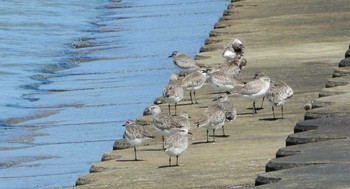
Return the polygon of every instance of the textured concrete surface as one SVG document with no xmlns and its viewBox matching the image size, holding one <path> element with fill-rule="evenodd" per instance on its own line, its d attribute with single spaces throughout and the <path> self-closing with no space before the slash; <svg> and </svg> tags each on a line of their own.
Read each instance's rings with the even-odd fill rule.
<svg viewBox="0 0 350 189">
<path fill-rule="evenodd" d="M 350 163 L 350 140 L 331 140 L 327 141 L 314 143 L 303 144 L 290 146 L 280 149 L 276 154 L 279 158 L 273 159 L 267 163 L 266 168 L 267 172 L 278 170 L 286 169 L 296 167 L 318 164 L 333 164 L 335 163 L 346 164 Z"/>
<path fill-rule="evenodd" d="M 307 143 L 325 141 L 329 140 L 342 139 L 346 139 L 350 138 L 350 118 L 344 118 L 340 117 L 338 118 L 324 118 L 308 120 L 304 121 L 305 122 L 298 123 L 294 129 L 294 131 L 306 131 L 304 132 L 300 132 L 289 135 L 286 140 L 286 146 L 292 145 L 303 144 Z"/>
<path fill-rule="evenodd" d="M 252 78 L 256 71 L 262 71 L 274 80 L 282 80 L 289 84 L 294 90 L 294 95 L 285 106 L 285 119 L 272 119 L 271 107 L 266 103 L 256 116 L 251 114 L 251 101 L 234 97 L 230 99 L 237 106 L 238 118 L 225 124 L 225 131 L 230 137 L 218 137 L 222 133 L 220 129 L 216 132 L 218 136 L 215 143 L 204 143 L 206 139 L 205 130 L 196 128 L 195 124 L 204 108 L 211 104 L 213 99 L 217 94 L 207 85 L 197 92 L 199 104 L 188 105 L 189 95 L 185 93 L 185 100 L 179 103 L 178 112 L 186 111 L 190 114 L 193 134 L 190 138 L 191 143 L 186 151 L 179 159 L 179 167 L 165 167 L 168 163 L 168 158 L 165 153 L 159 150 L 161 146 L 159 134 L 155 132 L 150 116 L 144 116 L 137 119 L 156 135 L 156 139 L 151 145 L 139 148 L 138 157 L 144 161 L 133 161 L 133 149 L 118 150 L 104 153 L 102 162 L 93 164 L 89 174 L 83 175 L 77 180 L 77 188 L 249 188 L 254 186 L 257 175 L 265 173 L 265 165 L 274 157 L 277 150 L 285 146 L 285 140 L 288 135 L 293 133 L 293 129 L 296 123 L 308 117 L 312 118 L 321 117 L 331 111 L 343 112 L 348 106 L 338 102 L 350 98 L 345 92 L 337 100 L 331 99 L 319 100 L 318 94 L 332 76 L 333 70 L 344 56 L 344 52 L 349 46 L 348 39 L 350 31 L 349 9 L 350 5 L 346 0 L 332 1 L 321 0 L 309 1 L 298 0 L 294 1 L 282 0 L 246 0 L 231 3 L 211 32 L 196 57 L 199 63 L 214 67 L 223 62 L 222 53 L 225 42 L 234 38 L 239 38 L 246 46 L 245 58 L 249 61 L 239 78 L 246 81 Z M 303 106 L 306 101 L 316 99 L 319 108 L 309 111 L 306 116 Z M 338 75 L 346 75 L 350 72 L 345 67 L 340 70 Z M 276 108 L 276 117 L 280 116 L 279 108 Z M 166 105 L 161 105 L 163 110 L 167 109 Z"/>
<path fill-rule="evenodd" d="M 349 69 L 348 58 L 340 60 L 339 68 L 334 69 L 333 78 L 328 79 L 325 86 L 319 94 L 319 98 L 313 100 L 312 105 L 313 109 L 310 110 L 304 115 L 305 121 L 298 122 L 294 128 L 295 133 L 288 136 L 286 140 L 287 147 L 279 149 L 276 154 L 276 158 L 269 161 L 266 165 L 266 173 L 258 176 L 256 180 L 256 185 L 263 185 L 256 188 L 341 188 L 350 188 L 350 174 L 349 170 L 350 162 L 350 151 L 349 146 L 350 128 L 349 105 L 350 107 Z M 348 50 L 344 55 L 347 56 Z"/>
<path fill-rule="evenodd" d="M 338 188 L 350 188 L 349 179 L 350 169 L 350 165 L 346 164 L 327 164 L 325 165 L 312 165 L 304 167 L 300 167 L 282 170 L 283 171 L 278 171 L 270 172 L 258 177 L 256 181 L 256 185 L 262 185 L 255 188 L 257 189 L 270 189 L 293 188 L 304 188 L 302 189 L 311 188 L 323 189 Z"/>
</svg>

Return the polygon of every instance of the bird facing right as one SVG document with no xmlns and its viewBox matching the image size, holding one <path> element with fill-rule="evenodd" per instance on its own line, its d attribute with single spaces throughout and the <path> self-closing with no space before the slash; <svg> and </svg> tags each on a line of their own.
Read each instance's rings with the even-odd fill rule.
<svg viewBox="0 0 350 189">
<path fill-rule="evenodd" d="M 221 107 L 225 114 L 226 120 L 231 121 L 236 119 L 237 117 L 237 113 L 236 108 L 233 103 L 229 100 L 227 95 L 226 94 L 222 94 L 220 95 L 214 99 L 213 100 L 213 101 L 217 101 L 217 104 Z M 224 125 L 222 126 L 223 136 L 226 136 L 224 130 Z"/>
</svg>

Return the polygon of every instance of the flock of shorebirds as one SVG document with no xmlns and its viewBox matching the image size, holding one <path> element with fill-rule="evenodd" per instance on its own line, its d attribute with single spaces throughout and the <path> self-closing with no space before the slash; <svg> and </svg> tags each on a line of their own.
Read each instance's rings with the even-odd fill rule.
<svg viewBox="0 0 350 189">
<path fill-rule="evenodd" d="M 265 98 L 272 105 L 273 117 L 276 120 L 274 108 L 280 105 L 283 119 L 283 106 L 288 98 L 292 97 L 293 91 L 291 87 L 282 81 L 271 81 L 269 77 L 262 72 L 257 72 L 252 81 L 246 82 L 239 81 L 239 76 L 243 68 L 248 64 L 244 57 L 245 47 L 239 39 L 234 39 L 225 44 L 222 56 L 226 60 L 217 68 L 210 68 L 201 66 L 192 58 L 178 51 L 174 51 L 170 56 L 173 60 L 174 64 L 179 67 L 184 76 L 181 80 L 177 74 L 171 74 L 169 83 L 164 87 L 162 95 L 165 103 L 168 103 L 168 113 L 163 112 L 158 105 L 154 105 L 147 107 L 146 112 L 152 114 L 153 119 L 153 123 L 157 131 L 161 134 L 163 143 L 162 150 L 169 155 L 169 166 L 172 166 L 171 161 L 171 157 L 176 157 L 176 167 L 178 164 L 178 157 L 188 148 L 188 137 L 190 126 L 189 115 L 186 113 L 177 114 L 176 110 L 177 104 L 184 99 L 184 91 L 189 91 L 191 104 L 198 103 L 196 96 L 196 92 L 206 83 L 210 84 L 215 90 L 221 92 L 219 96 L 214 99 L 216 102 L 205 108 L 200 119 L 196 121 L 197 127 L 206 129 L 207 139 L 209 143 L 209 129 L 213 132 L 213 138 L 212 142 L 215 142 L 215 131 L 221 127 L 225 137 L 224 127 L 225 121 L 231 121 L 237 118 L 236 106 L 229 100 L 229 96 L 240 96 L 253 100 L 253 114 L 257 113 L 255 103 L 256 99 L 262 98 L 262 106 Z M 137 161 L 136 147 L 149 143 L 154 137 L 146 130 L 144 126 L 138 124 L 134 121 L 128 120 L 125 125 L 124 137 L 130 145 L 134 147 L 135 159 Z M 171 105 L 174 104 L 174 115 L 171 114 Z"/>
</svg>

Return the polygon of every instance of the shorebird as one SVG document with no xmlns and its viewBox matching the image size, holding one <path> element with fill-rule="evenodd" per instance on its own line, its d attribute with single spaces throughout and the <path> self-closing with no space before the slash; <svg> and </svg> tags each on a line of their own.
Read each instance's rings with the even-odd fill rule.
<svg viewBox="0 0 350 189">
<path fill-rule="evenodd" d="M 162 113 L 160 107 L 157 105 L 152 105 L 147 108 L 147 112 L 148 110 L 152 115 L 153 119 L 153 123 L 156 129 L 162 136 L 162 140 L 163 144 L 162 143 L 162 148 L 164 151 L 164 137 L 166 136 L 170 136 L 177 133 L 180 129 L 189 131 L 188 130 L 189 128 L 183 126 L 175 121 L 172 116 L 166 113 Z"/>
<path fill-rule="evenodd" d="M 261 71 L 257 71 L 254 76 L 253 79 L 258 79 L 260 77 L 265 76 L 265 73 Z M 263 96 L 261 104 L 260 109 L 263 109 L 263 105 L 265 97 L 266 96 Z"/>
<path fill-rule="evenodd" d="M 280 81 L 273 81 L 272 80 L 271 85 L 267 93 L 266 94 L 266 98 L 270 103 L 272 105 L 273 117 L 275 119 L 274 107 L 279 106 L 281 107 L 282 116 L 282 120 L 284 118 L 283 109 L 284 104 L 286 103 L 287 99 L 292 97 L 293 95 L 293 91 L 291 87 L 284 82 L 279 80 Z"/>
<path fill-rule="evenodd" d="M 123 136 L 130 145 L 134 147 L 135 161 L 137 161 L 136 148 L 138 146 L 139 146 L 150 143 L 154 137 L 148 132 L 144 126 L 138 124 L 134 121 L 132 120 L 128 120 L 124 126 L 125 126 L 125 130 Z"/>
<path fill-rule="evenodd" d="M 196 61 L 192 58 L 178 51 L 173 51 L 169 58 L 171 57 L 173 59 L 173 63 L 178 67 L 184 72 L 186 73 L 190 73 L 194 71 L 195 71 L 200 68 L 200 67 Z"/>
<path fill-rule="evenodd" d="M 217 103 L 221 108 L 224 111 L 226 120 L 231 121 L 236 119 L 237 117 L 237 113 L 236 108 L 232 102 L 230 101 L 229 100 L 227 95 L 225 94 L 221 94 L 212 101 L 217 101 Z M 226 136 L 224 130 L 224 125 L 222 126 L 223 136 Z"/>
<path fill-rule="evenodd" d="M 237 86 L 243 86 L 243 83 L 237 80 L 234 76 L 234 75 L 226 73 L 223 71 L 219 69 L 208 73 L 208 78 L 207 80 L 210 85 L 215 89 L 219 90 L 220 91 L 228 91 L 233 89 Z"/>
<path fill-rule="evenodd" d="M 188 133 L 190 129 L 190 124 L 189 117 L 188 113 L 180 113 L 179 115 L 175 116 L 173 116 L 174 121 L 182 127 L 187 128 Z"/>
<path fill-rule="evenodd" d="M 190 91 L 190 97 L 192 105 L 193 103 L 192 94 L 193 92 L 193 97 L 195 101 L 195 103 L 198 103 L 196 97 L 196 90 L 200 89 L 203 86 L 206 81 L 207 76 L 206 75 L 206 70 L 198 70 L 196 71 L 191 73 L 185 76 L 182 81 L 182 84 L 181 84 L 184 89 Z"/>
<path fill-rule="evenodd" d="M 207 142 L 209 142 L 209 130 L 212 130 L 213 132 L 213 142 L 215 142 L 215 130 L 219 128 L 224 126 L 226 117 L 225 118 L 225 113 L 222 109 L 218 104 L 213 104 L 204 110 L 204 112 L 201 117 L 197 123 L 197 127 L 200 128 L 205 128 L 207 132 Z"/>
<path fill-rule="evenodd" d="M 307 111 L 313 109 L 313 101 L 309 100 L 304 104 L 304 108 L 306 112 Z"/>
<path fill-rule="evenodd" d="M 231 92 L 233 95 L 237 95 L 253 100 L 253 114 L 257 113 L 255 104 L 255 100 L 259 98 L 261 98 L 265 96 L 270 87 L 270 78 L 267 76 L 262 76 L 258 78 L 245 84 L 244 86 L 240 86 L 233 89 Z"/>
<path fill-rule="evenodd" d="M 164 99 L 165 102 L 169 104 L 168 105 L 169 115 L 171 115 L 170 107 L 174 102 L 175 112 L 175 116 L 176 114 L 176 109 L 177 103 L 183 99 L 184 91 L 181 85 L 181 83 L 182 82 L 178 81 L 178 76 L 175 74 L 171 74 L 169 83 L 164 87 L 162 95 Z"/>
<path fill-rule="evenodd" d="M 221 71 L 225 73 L 226 74 L 227 74 L 236 78 L 238 78 L 241 72 L 241 68 L 239 66 L 232 62 L 228 62 L 223 64 L 219 67 L 219 71 Z"/>
<path fill-rule="evenodd" d="M 247 60 L 243 57 L 239 55 L 235 57 L 235 58 L 227 60 L 220 66 L 220 70 L 223 71 L 228 74 L 233 74 L 236 78 L 240 75 L 241 71 L 247 64 Z"/>
<path fill-rule="evenodd" d="M 242 42 L 238 39 L 233 39 L 235 40 L 228 41 L 224 46 L 224 50 L 222 56 L 228 60 L 236 58 L 237 56 L 241 56 L 243 55 L 245 51 L 245 47 Z"/>
<path fill-rule="evenodd" d="M 186 131 L 181 129 L 180 128 L 179 132 L 166 138 L 165 143 L 165 153 L 169 155 L 169 166 L 172 166 L 171 161 L 171 157 L 174 156 L 176 157 L 176 166 L 179 166 L 178 161 L 179 156 L 188 148 L 188 135 Z"/>
</svg>

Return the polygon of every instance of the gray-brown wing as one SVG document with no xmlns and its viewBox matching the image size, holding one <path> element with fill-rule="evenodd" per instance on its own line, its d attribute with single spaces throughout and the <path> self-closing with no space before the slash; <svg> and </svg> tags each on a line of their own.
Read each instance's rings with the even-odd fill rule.
<svg viewBox="0 0 350 189">
<path fill-rule="evenodd" d="M 159 113 L 158 115 L 153 117 L 154 125 L 155 123 L 156 127 L 162 130 L 167 129 L 174 128 L 178 128 L 181 126 L 175 122 L 171 116 L 165 113 Z"/>
</svg>

